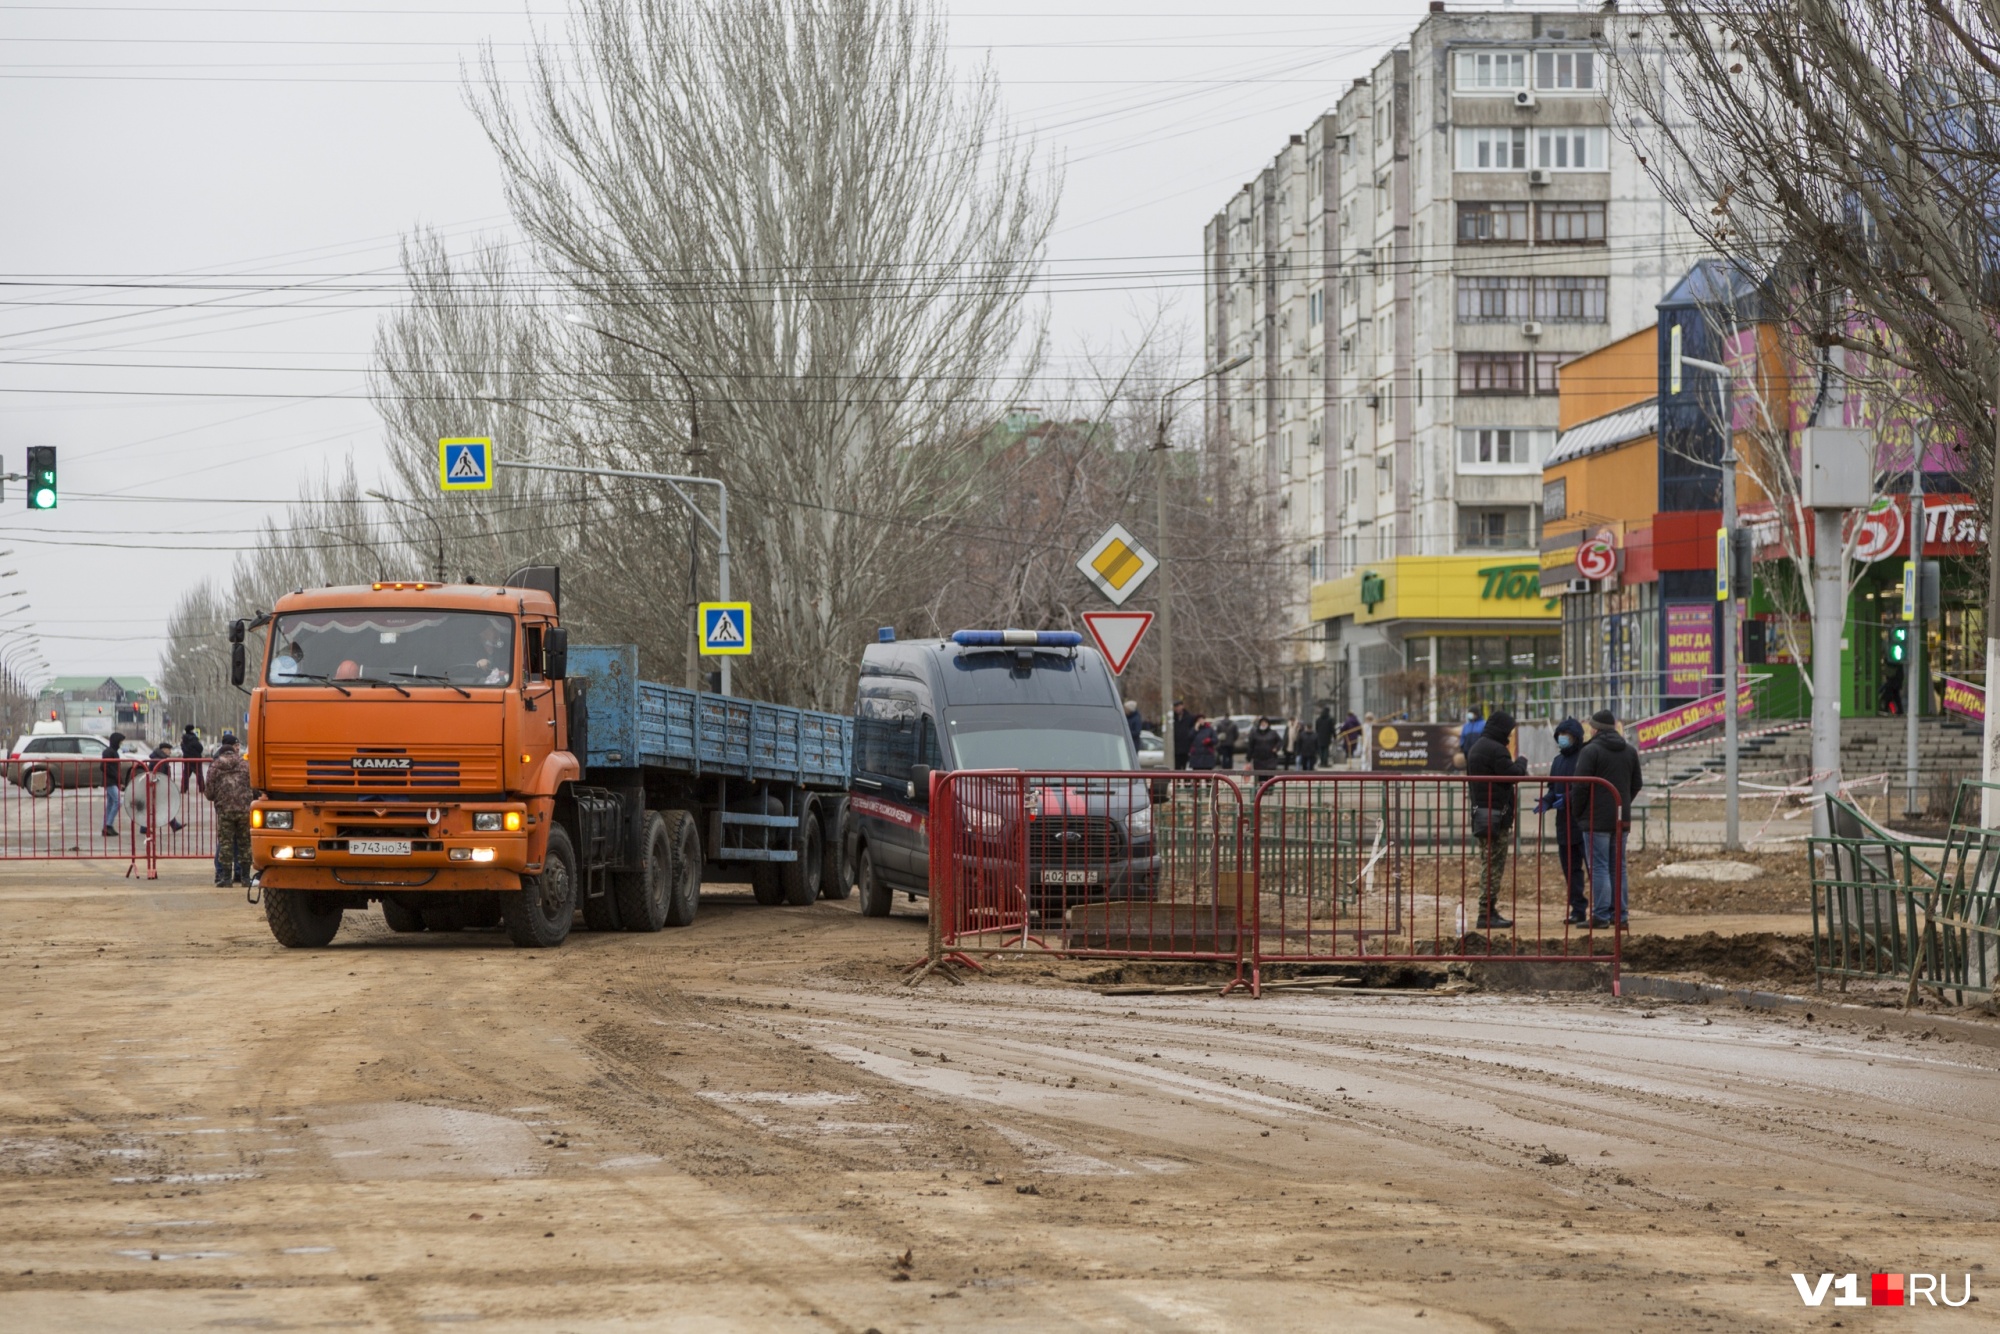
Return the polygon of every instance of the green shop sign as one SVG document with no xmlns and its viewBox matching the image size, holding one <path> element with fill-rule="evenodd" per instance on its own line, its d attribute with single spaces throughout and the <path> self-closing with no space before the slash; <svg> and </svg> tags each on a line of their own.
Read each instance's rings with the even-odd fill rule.
<svg viewBox="0 0 2000 1334">
<path fill-rule="evenodd" d="M 1558 605 L 1559 598 L 1543 598 L 1540 587 L 1540 568 L 1538 563 L 1528 563 L 1487 567 L 1477 570 L 1476 574 L 1484 579 L 1480 600 L 1543 600 L 1547 609 L 1552 609 Z"/>
</svg>

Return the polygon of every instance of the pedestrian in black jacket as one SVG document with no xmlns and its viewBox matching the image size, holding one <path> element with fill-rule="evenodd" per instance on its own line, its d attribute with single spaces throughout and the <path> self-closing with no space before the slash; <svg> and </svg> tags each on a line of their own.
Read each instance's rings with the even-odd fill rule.
<svg viewBox="0 0 2000 1334">
<path fill-rule="evenodd" d="M 1566 925 L 1582 926 L 1590 917 L 1589 860 L 1587 799 L 1579 794 L 1587 786 L 1573 783 L 1550 783 L 1535 809 L 1537 813 L 1554 811 L 1559 862 L 1564 875 L 1568 902 Z M 1556 726 L 1554 736 L 1559 751 L 1549 770 L 1551 778 L 1573 777 L 1584 742 L 1582 725 L 1573 717 L 1566 717 Z"/>
<path fill-rule="evenodd" d="M 1591 926 L 1600 929 L 1612 926 L 1614 915 L 1619 926 L 1625 925 L 1628 910 L 1625 893 L 1625 842 L 1630 824 L 1632 803 L 1643 786 L 1639 752 L 1618 733 L 1615 716 L 1608 708 L 1592 715 L 1593 736 L 1580 753 L 1575 771 L 1578 777 L 1606 779 L 1616 793 L 1615 801 L 1600 789 L 1579 798 L 1587 802 L 1593 899 Z"/>
<path fill-rule="evenodd" d="M 1506 929 L 1514 924 L 1500 913 L 1497 902 L 1505 875 L 1507 857 L 1515 822 L 1517 785 L 1510 782 L 1477 781 L 1482 778 L 1510 778 L 1527 774 L 1526 760 L 1516 757 L 1510 744 L 1516 722 L 1504 709 L 1494 708 L 1485 720 L 1482 732 L 1467 754 L 1467 774 L 1473 779 L 1470 788 L 1472 834 L 1482 857 L 1480 910 L 1476 925 L 1481 929 Z"/>
<path fill-rule="evenodd" d="M 1187 768 L 1195 724 L 1195 716 L 1180 699 L 1173 702 L 1171 725 L 1171 742 L 1173 749 L 1173 767 L 1179 771 Z"/>
<path fill-rule="evenodd" d="M 1276 729 L 1272 728 L 1267 718 L 1259 717 L 1247 740 L 1248 763 L 1253 772 L 1264 773 L 1276 772 L 1281 766 L 1282 738 Z"/>
</svg>

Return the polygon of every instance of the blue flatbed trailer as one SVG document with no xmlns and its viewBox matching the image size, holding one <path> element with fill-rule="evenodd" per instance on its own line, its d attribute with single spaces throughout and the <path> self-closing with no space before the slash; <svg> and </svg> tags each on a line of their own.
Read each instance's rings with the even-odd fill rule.
<svg viewBox="0 0 2000 1334">
<path fill-rule="evenodd" d="M 586 721 L 570 733 L 584 775 L 575 789 L 581 829 L 604 831 L 601 837 L 584 834 L 582 899 L 587 911 L 602 894 L 591 871 L 633 864 L 647 811 L 686 811 L 695 819 L 705 880 L 749 881 L 760 902 L 802 904 L 819 897 L 847 897 L 838 855 L 853 750 L 854 718 L 698 691 L 640 679 L 636 645 L 572 646 L 569 651 L 567 680 Z"/>
</svg>

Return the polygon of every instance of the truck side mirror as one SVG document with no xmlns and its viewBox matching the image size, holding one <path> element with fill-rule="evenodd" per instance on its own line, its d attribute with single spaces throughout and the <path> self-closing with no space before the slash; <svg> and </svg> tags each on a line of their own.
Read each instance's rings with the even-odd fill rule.
<svg viewBox="0 0 2000 1334">
<path fill-rule="evenodd" d="M 564 680 L 567 674 L 568 634 L 566 627 L 549 627 L 543 634 L 543 674 L 550 681 Z"/>
<path fill-rule="evenodd" d="M 241 644 L 245 642 L 246 630 L 245 622 L 241 617 L 232 621 L 229 628 L 229 642 L 233 644 Z"/>
<path fill-rule="evenodd" d="M 236 642 L 231 644 L 231 658 L 230 671 L 231 681 L 234 686 L 242 687 L 246 674 L 246 650 L 243 642 Z"/>
</svg>

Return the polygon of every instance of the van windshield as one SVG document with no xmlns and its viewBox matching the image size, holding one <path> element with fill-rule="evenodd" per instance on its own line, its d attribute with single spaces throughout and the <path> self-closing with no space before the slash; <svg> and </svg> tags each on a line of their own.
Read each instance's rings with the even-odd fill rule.
<svg viewBox="0 0 2000 1334">
<path fill-rule="evenodd" d="M 1078 771 L 1129 770 L 1137 767 L 1128 732 L 1116 710 L 1083 706 L 995 706 L 952 709 L 945 718 L 956 767 L 966 769 L 1019 769 L 1031 771 Z"/>
<path fill-rule="evenodd" d="M 281 616 L 275 622 L 267 681 L 273 686 L 318 685 L 329 682 L 420 683 L 502 686 L 512 681 L 513 623 L 508 616 L 471 612 L 370 610 L 312 612 Z"/>
</svg>

